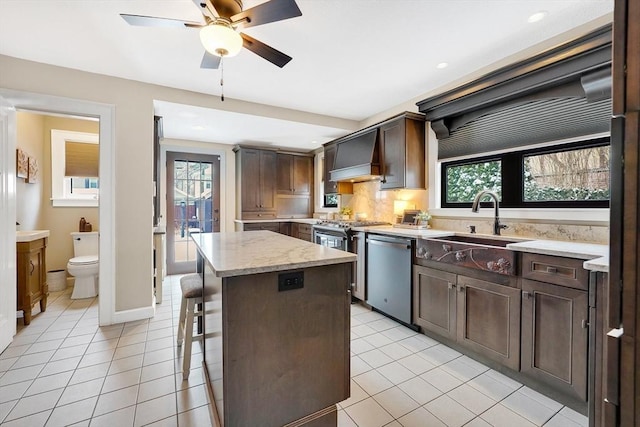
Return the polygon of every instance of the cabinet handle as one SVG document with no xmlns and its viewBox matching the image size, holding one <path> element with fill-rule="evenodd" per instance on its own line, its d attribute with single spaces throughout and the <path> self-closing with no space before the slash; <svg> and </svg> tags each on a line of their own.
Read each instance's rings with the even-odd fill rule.
<svg viewBox="0 0 640 427">
<path fill-rule="evenodd" d="M 463 292 L 465 291 L 465 287 L 461 285 L 457 285 L 459 286 L 457 288 L 459 292 Z"/>
<path fill-rule="evenodd" d="M 450 290 L 454 288 L 455 286 L 452 282 L 448 282 L 447 285 L 448 285 L 448 289 Z"/>
<path fill-rule="evenodd" d="M 531 293 L 528 291 L 522 291 L 522 298 L 525 299 L 529 299 L 531 297 Z"/>
<path fill-rule="evenodd" d="M 589 326 L 589 324 L 586 319 L 582 319 L 581 323 L 581 327 L 584 329 L 587 329 Z"/>
<path fill-rule="evenodd" d="M 31 268 L 29 275 L 31 276 L 33 274 L 35 267 L 35 266 L 32 260 L 29 260 L 29 261 Z"/>
<path fill-rule="evenodd" d="M 557 273 L 557 269 L 556 267 L 548 266 L 547 265 L 546 271 L 547 269 L 547 273 L 551 273 L 553 274 Z"/>
</svg>

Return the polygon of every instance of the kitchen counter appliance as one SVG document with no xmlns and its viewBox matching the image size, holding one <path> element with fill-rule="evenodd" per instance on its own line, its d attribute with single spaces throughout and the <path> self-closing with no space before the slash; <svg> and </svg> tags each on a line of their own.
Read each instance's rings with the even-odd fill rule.
<svg viewBox="0 0 640 427">
<path fill-rule="evenodd" d="M 391 223 L 380 221 L 359 220 L 355 221 L 351 220 L 320 220 L 317 224 L 313 225 L 313 241 L 318 244 L 325 246 L 342 250 L 354 253 L 356 252 L 353 246 L 353 236 L 354 234 L 353 227 L 363 227 L 389 225 Z"/>
<path fill-rule="evenodd" d="M 358 281 L 358 270 L 362 274 L 367 270 L 362 266 L 365 262 L 366 256 L 364 251 L 358 251 L 358 242 L 357 233 L 353 231 L 352 227 L 362 227 L 390 225 L 388 222 L 376 221 L 358 220 L 354 221 L 334 220 L 322 220 L 313 226 L 313 241 L 318 244 L 358 254 L 358 262 L 353 264 L 352 281 L 352 297 L 357 298 L 365 299 L 364 280 Z M 358 269 L 358 263 L 360 263 L 360 269 Z"/>
<path fill-rule="evenodd" d="M 367 268 L 367 303 L 377 310 L 402 322 L 413 329 L 417 328 L 412 322 L 412 254 L 415 243 L 414 239 L 368 234 L 367 239 L 367 253 L 368 257 Z"/>
</svg>

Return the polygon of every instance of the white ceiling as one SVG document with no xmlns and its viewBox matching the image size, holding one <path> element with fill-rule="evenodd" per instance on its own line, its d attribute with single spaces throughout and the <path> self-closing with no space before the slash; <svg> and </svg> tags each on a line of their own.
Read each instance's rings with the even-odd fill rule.
<svg viewBox="0 0 640 427">
<path fill-rule="evenodd" d="M 359 122 L 426 94 L 433 94 L 446 87 L 522 51 L 575 28 L 609 20 L 614 0 L 296 0 L 303 14 L 297 18 L 245 29 L 246 33 L 294 57 L 282 70 L 244 49 L 237 57 L 226 59 L 224 67 L 225 97 Z M 203 52 L 196 29 L 133 27 L 120 18 L 119 13 L 148 15 L 194 21 L 202 20 L 200 12 L 191 0 L 0 0 L 0 54 L 66 67 L 220 96 L 219 70 L 201 70 L 199 66 Z M 180 105 L 159 101 L 155 103 L 156 113 L 164 117 L 165 137 L 224 143 L 256 143 L 310 150 L 331 139 L 349 132 L 348 126 L 323 126 L 301 123 L 299 119 L 276 119 L 214 109 Z M 528 16 L 540 11 L 549 12 L 544 20 L 533 24 L 527 22 Z M 244 10 L 264 1 L 244 0 Z M 442 61 L 450 65 L 443 69 L 435 68 Z"/>
</svg>

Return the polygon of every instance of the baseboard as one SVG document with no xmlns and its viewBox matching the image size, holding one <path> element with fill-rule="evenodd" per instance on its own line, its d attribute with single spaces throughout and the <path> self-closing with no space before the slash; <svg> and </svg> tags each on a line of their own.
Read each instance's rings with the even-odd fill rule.
<svg viewBox="0 0 640 427">
<path fill-rule="evenodd" d="M 147 319 L 154 317 L 155 313 L 155 305 L 134 309 L 119 311 L 114 312 L 112 316 L 112 324 L 117 324 L 121 323 Z"/>
</svg>

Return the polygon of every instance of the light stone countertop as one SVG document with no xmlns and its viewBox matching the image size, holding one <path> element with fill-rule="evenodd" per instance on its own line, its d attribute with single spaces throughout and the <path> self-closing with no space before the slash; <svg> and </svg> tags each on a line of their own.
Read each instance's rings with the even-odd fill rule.
<svg viewBox="0 0 640 427">
<path fill-rule="evenodd" d="M 310 267 L 351 262 L 355 262 L 357 258 L 355 254 L 326 247 L 269 231 L 245 231 L 243 232 L 215 233 L 192 233 L 191 236 L 200 252 L 213 269 L 217 277 L 229 277 L 269 272 L 299 269 Z"/>
<path fill-rule="evenodd" d="M 576 242 L 545 240 L 531 240 L 507 245 L 507 248 L 516 251 L 558 256 L 589 260 L 595 258 L 607 256 L 609 249 L 607 245 Z"/>
<path fill-rule="evenodd" d="M 396 236 L 416 238 L 426 238 L 424 239 L 450 236 L 457 234 L 453 231 L 426 229 L 416 229 L 387 226 L 372 226 L 368 227 L 353 227 L 352 230 L 360 232 L 364 232 Z"/>
<path fill-rule="evenodd" d="M 249 220 L 235 219 L 234 222 L 240 224 L 263 223 L 268 223 L 291 222 L 309 224 L 314 225 L 312 224 L 317 224 L 320 220 L 316 218 L 277 218 L 275 219 L 253 219 Z"/>
<path fill-rule="evenodd" d="M 587 270 L 601 272 L 609 272 L 609 256 L 608 254 L 605 256 L 585 261 L 583 264 L 583 268 Z"/>
<path fill-rule="evenodd" d="M 523 240 L 516 243 L 509 243 L 506 248 L 516 251 L 581 259 L 585 259 L 584 268 L 591 271 L 607 272 L 609 263 L 608 253 L 609 249 L 608 245 L 550 240 L 535 240 L 514 236 L 498 236 L 474 234 L 473 236 L 511 240 Z M 429 239 L 457 235 L 471 235 L 469 234 L 443 230 L 425 229 L 410 229 L 380 226 L 372 227 L 354 227 L 353 230 L 387 235 Z"/>
<path fill-rule="evenodd" d="M 33 241 L 47 237 L 49 237 L 50 233 L 49 230 L 22 230 L 20 231 L 16 231 L 16 242 L 28 242 Z"/>
</svg>

